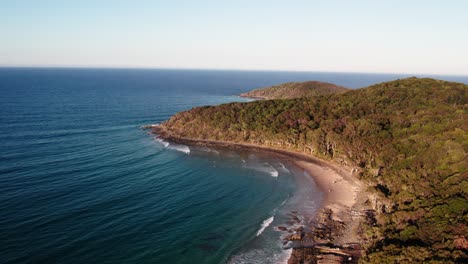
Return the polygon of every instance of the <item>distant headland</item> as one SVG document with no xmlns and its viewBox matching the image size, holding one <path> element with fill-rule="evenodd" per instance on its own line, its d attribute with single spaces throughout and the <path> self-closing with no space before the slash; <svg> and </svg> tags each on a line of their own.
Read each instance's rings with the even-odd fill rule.
<svg viewBox="0 0 468 264">
<path fill-rule="evenodd" d="M 244 97 L 264 99 L 291 99 L 296 98 L 317 96 L 322 95 L 326 95 L 343 92 L 348 90 L 348 88 L 329 83 L 316 81 L 310 81 L 306 82 L 289 82 L 274 86 L 256 89 L 252 91 L 243 93 L 239 96 Z"/>
</svg>

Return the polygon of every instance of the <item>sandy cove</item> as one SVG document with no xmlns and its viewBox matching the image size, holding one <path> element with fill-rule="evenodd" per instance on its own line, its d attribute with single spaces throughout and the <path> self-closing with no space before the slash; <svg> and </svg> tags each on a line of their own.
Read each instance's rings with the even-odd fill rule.
<svg viewBox="0 0 468 264">
<path fill-rule="evenodd" d="M 205 140 L 175 137 L 171 135 L 162 127 L 158 125 L 143 127 L 152 129 L 152 133 L 156 134 L 163 139 L 180 144 L 219 147 L 231 149 L 253 149 L 280 155 L 291 161 L 297 166 L 307 172 L 314 180 L 319 188 L 323 191 L 325 198 L 322 206 L 317 215 L 315 223 L 311 228 L 312 232 L 300 234 L 301 239 L 296 239 L 292 254 L 288 262 L 289 264 L 304 263 L 356 263 L 361 253 L 360 246 L 362 242 L 358 234 L 359 223 L 364 220 L 365 202 L 369 199 L 366 190 L 366 185 L 357 178 L 357 168 L 343 166 L 302 153 L 283 149 L 252 144 Z"/>
<path fill-rule="evenodd" d="M 364 209 L 362 205 L 367 199 L 366 186 L 358 180 L 356 175 L 354 175 L 348 170 L 336 166 L 332 164 L 325 165 L 321 164 L 319 165 L 314 163 L 296 159 L 295 163 L 298 167 L 303 168 L 314 180 L 319 187 L 324 192 L 325 198 L 321 209 L 330 209 L 333 213 L 331 216 L 332 220 L 344 223 L 347 227 L 346 233 L 345 231 L 342 237 L 336 238 L 333 242 L 337 244 L 356 243 L 360 242 L 357 233 L 357 221 L 353 221 L 359 214 L 360 211 Z"/>
</svg>

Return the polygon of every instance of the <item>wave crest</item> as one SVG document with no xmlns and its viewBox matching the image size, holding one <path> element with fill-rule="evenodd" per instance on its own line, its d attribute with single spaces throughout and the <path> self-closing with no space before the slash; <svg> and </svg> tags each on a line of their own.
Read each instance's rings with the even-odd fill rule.
<svg viewBox="0 0 468 264">
<path fill-rule="evenodd" d="M 258 236 L 263 233 L 264 230 L 273 222 L 274 218 L 274 216 L 271 217 L 263 221 L 260 228 L 257 232 L 256 236 Z"/>
<path fill-rule="evenodd" d="M 164 139 L 159 138 L 155 138 L 155 140 L 163 145 L 163 146 L 167 148 L 170 144 L 169 142 L 162 140 Z"/>
<path fill-rule="evenodd" d="M 250 164 L 243 166 L 246 168 L 255 170 L 261 172 L 267 173 L 271 176 L 273 177 L 277 177 L 279 176 L 279 172 L 272 166 L 268 163 L 266 162 L 260 165 L 248 165 Z"/>
<path fill-rule="evenodd" d="M 160 143 L 166 148 L 182 152 L 186 154 L 188 154 L 190 153 L 190 149 L 188 146 L 179 144 L 172 144 L 160 138 L 154 138 L 155 140 L 156 141 Z"/>
<path fill-rule="evenodd" d="M 167 147 L 170 149 L 171 149 L 182 152 L 186 154 L 189 154 L 190 152 L 190 148 L 188 146 L 184 145 L 176 145 L 172 144 Z"/>
</svg>

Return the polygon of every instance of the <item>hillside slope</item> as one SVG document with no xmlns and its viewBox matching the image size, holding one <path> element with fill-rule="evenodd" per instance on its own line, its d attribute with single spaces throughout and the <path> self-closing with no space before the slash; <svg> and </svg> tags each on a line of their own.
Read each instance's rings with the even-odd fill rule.
<svg viewBox="0 0 468 264">
<path fill-rule="evenodd" d="M 468 185 L 468 85 L 431 79 L 408 78 L 379 84 L 347 92 L 310 98 L 270 100 L 195 108 L 175 115 L 162 125 L 167 132 L 162 137 L 178 137 L 248 143 L 266 146 L 274 146 L 309 154 L 341 163 L 360 166 L 360 178 L 368 183 L 376 198 L 371 202 L 377 213 L 376 220 L 362 225 L 362 235 L 365 241 L 366 254 L 361 260 L 372 263 L 416 262 L 450 263 L 462 262 L 467 259 Z"/>
<path fill-rule="evenodd" d="M 241 94 L 242 97 L 246 97 L 266 99 L 287 99 L 325 95 L 343 92 L 349 90 L 346 88 L 329 83 L 316 81 L 308 81 L 306 82 L 291 82 L 285 83 L 278 85 L 269 87 L 256 89 L 246 93 Z"/>
</svg>

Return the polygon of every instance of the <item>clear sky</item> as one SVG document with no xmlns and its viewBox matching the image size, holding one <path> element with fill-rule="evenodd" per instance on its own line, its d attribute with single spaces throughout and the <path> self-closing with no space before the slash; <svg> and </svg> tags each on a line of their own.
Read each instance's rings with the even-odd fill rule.
<svg viewBox="0 0 468 264">
<path fill-rule="evenodd" d="M 216 0 L 169 0 L 165 1 L 151 0 L 0 0 L 0 66 L 51 66 L 173 68 L 270 70 L 415 73 L 468 75 L 468 0 L 342 0 L 267 1 L 243 0 L 228 1 Z"/>
</svg>

